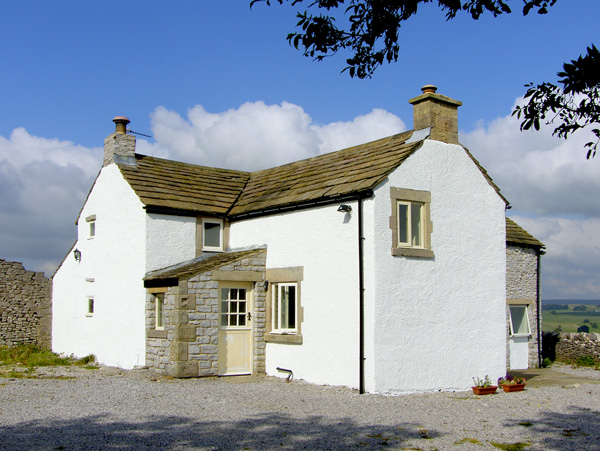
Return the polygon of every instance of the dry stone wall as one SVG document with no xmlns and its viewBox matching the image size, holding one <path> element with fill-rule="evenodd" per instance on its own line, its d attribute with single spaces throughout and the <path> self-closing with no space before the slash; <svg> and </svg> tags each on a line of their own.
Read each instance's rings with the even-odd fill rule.
<svg viewBox="0 0 600 451">
<path fill-rule="evenodd" d="M 11 346 L 22 344 L 36 344 L 47 348 L 51 348 L 51 281 L 40 272 L 27 271 L 21 263 L 8 261 L 0 259 L 0 345 Z"/>
<path fill-rule="evenodd" d="M 590 356 L 594 358 L 596 364 L 600 364 L 600 334 L 592 333 L 561 333 L 555 347 L 556 360 L 566 362 L 577 362 L 578 358 Z"/>
</svg>

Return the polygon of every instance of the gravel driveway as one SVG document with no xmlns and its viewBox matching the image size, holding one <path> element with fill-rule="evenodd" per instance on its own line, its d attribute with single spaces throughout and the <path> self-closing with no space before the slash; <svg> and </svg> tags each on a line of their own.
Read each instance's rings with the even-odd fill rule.
<svg viewBox="0 0 600 451">
<path fill-rule="evenodd" d="M 435 393 L 399 396 L 361 395 L 347 388 L 311 385 L 297 380 L 290 383 L 278 378 L 215 378 L 176 380 L 156 376 L 146 370 L 126 371 L 104 367 L 98 371 L 70 367 L 56 370 L 43 369 L 41 379 L 0 379 L 0 450 L 138 450 L 155 449 L 178 450 L 467 450 L 508 449 L 544 450 L 600 450 L 600 385 L 588 384 L 531 388 L 519 393 L 507 393 L 478 397 L 469 392 Z M 600 379 L 600 372 L 589 370 L 586 374 Z M 566 369 L 581 375 L 583 370 Z"/>
</svg>

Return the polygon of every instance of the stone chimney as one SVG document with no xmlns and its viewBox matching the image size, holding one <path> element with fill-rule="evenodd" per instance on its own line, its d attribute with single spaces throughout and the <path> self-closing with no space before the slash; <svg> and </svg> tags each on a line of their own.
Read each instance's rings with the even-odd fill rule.
<svg viewBox="0 0 600 451">
<path fill-rule="evenodd" d="M 113 120 L 116 126 L 116 131 L 105 139 L 104 144 L 104 156 L 103 167 L 113 163 L 135 164 L 135 136 L 127 134 L 126 126 L 130 122 L 128 118 L 123 116 L 116 116 Z"/>
<path fill-rule="evenodd" d="M 413 105 L 413 109 L 414 131 L 431 128 L 430 139 L 441 141 L 452 144 L 458 144 L 458 128 L 457 111 L 462 102 L 453 99 L 436 93 L 437 87 L 431 85 L 427 85 L 421 88 L 424 93 L 408 101 Z"/>
</svg>

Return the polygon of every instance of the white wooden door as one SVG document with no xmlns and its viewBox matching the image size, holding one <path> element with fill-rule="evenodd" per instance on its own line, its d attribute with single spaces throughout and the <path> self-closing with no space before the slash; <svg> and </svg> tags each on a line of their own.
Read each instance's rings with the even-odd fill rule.
<svg viewBox="0 0 600 451">
<path fill-rule="evenodd" d="M 509 366 L 511 370 L 528 369 L 529 355 L 529 337 L 509 337 Z"/>
<path fill-rule="evenodd" d="M 220 309 L 219 320 L 220 324 L 218 348 L 218 375 L 237 375 L 252 374 L 253 362 L 252 323 L 252 283 L 222 282 L 219 287 L 220 301 Z"/>
</svg>

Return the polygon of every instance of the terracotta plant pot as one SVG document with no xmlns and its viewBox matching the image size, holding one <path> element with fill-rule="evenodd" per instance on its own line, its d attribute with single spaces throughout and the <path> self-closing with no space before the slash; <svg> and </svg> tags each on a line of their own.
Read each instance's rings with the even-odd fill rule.
<svg viewBox="0 0 600 451">
<path fill-rule="evenodd" d="M 487 387 L 472 387 L 473 393 L 476 395 L 485 395 L 492 394 L 496 393 L 496 391 L 498 387 L 496 386 L 491 386 Z"/>
<path fill-rule="evenodd" d="M 523 391 L 525 386 L 524 382 L 523 384 L 504 384 L 500 386 L 503 388 L 504 392 L 510 392 Z"/>
</svg>

